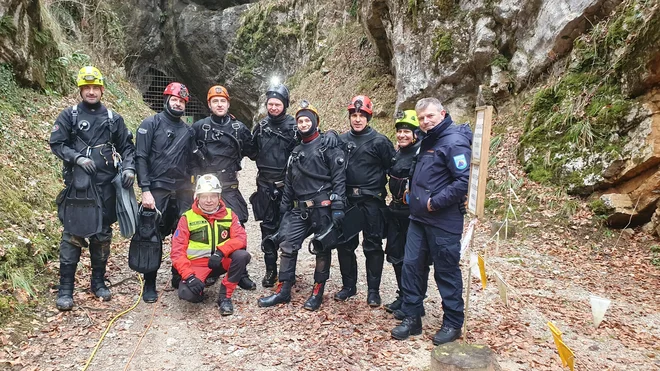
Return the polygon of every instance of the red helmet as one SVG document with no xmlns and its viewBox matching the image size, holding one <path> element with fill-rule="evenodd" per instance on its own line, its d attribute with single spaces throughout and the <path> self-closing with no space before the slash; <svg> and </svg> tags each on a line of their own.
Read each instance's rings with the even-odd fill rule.
<svg viewBox="0 0 660 371">
<path fill-rule="evenodd" d="M 163 95 L 167 95 L 176 96 L 182 99 L 187 103 L 189 100 L 189 93 L 188 88 L 184 85 L 178 82 L 172 82 L 164 89 Z"/>
<path fill-rule="evenodd" d="M 349 112 L 354 110 L 361 111 L 369 115 L 373 115 L 373 106 L 371 101 L 369 97 L 365 95 L 359 95 L 352 98 L 351 102 L 348 107 Z"/>
</svg>

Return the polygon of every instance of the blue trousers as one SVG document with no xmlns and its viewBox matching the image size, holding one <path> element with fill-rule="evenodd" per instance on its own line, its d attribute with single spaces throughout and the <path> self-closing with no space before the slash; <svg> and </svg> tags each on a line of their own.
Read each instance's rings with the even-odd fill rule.
<svg viewBox="0 0 660 371">
<path fill-rule="evenodd" d="M 434 264 L 434 278 L 442 299 L 443 315 L 443 325 L 454 328 L 461 328 L 464 320 L 464 302 L 462 296 L 463 286 L 460 265 L 460 244 L 461 234 L 453 234 L 436 227 L 414 221 L 411 221 L 407 234 L 402 273 L 402 280 L 403 302 L 402 309 L 406 316 L 421 316 L 426 287 L 424 280 L 426 276 L 425 271 L 429 256 Z"/>
</svg>

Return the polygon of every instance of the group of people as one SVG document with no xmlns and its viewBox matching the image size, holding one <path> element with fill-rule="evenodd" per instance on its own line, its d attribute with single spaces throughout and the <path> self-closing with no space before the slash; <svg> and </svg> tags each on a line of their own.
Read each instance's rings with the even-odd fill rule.
<svg viewBox="0 0 660 371">
<path fill-rule="evenodd" d="M 459 265 L 463 215 L 461 209 L 468 187 L 471 132 L 455 125 L 438 99 L 422 98 L 414 109 L 399 113 L 395 122 L 397 150 L 388 138 L 369 125 L 375 108 L 368 96 L 357 95 L 348 106 L 350 130 L 340 135 L 334 131 L 320 131 L 320 116 L 315 107 L 304 100 L 293 116 L 286 114 L 290 104 L 288 88 L 281 84 L 270 87 L 266 93 L 267 116 L 250 130 L 229 113 L 230 97 L 227 89 L 219 85 L 209 88 L 207 100 L 211 115 L 189 126 L 181 120 L 190 95 L 185 85 L 175 81 L 164 90 L 164 110 L 145 119 L 138 128 L 135 143 L 121 116 L 101 104 L 105 81 L 99 70 L 88 65 L 80 70 L 77 80 L 82 102 L 61 112 L 53 127 L 50 139 L 51 150 L 64 162 L 63 175 L 66 187 L 58 198 L 58 212 L 64 226 L 60 250 L 60 284 L 55 306 L 61 310 L 72 310 L 75 271 L 83 248 L 89 246 L 92 270 L 91 293 L 105 301 L 112 299 L 105 281 L 105 272 L 116 214 L 116 187 L 132 188 L 135 177 L 142 192 L 141 208 L 158 210 L 162 216 L 158 228 L 161 237 L 171 234 L 172 286 L 178 290 L 179 299 L 200 303 L 206 296 L 204 289 L 222 277 L 218 304 L 221 315 L 233 314 L 232 295 L 237 286 L 251 291 L 257 288 L 246 272 L 250 258 L 244 226 L 248 218 L 247 204 L 240 191 L 237 173 L 245 156 L 257 162 L 257 191 L 249 198 L 255 219 L 260 222 L 266 272 L 261 286 L 276 287 L 273 294 L 258 299 L 259 307 L 269 307 L 291 301 L 291 288 L 295 284 L 297 257 L 305 238 L 338 230 L 340 237 L 329 246 L 310 250 L 316 258 L 312 290 L 303 308 L 316 311 L 322 306 L 325 285 L 330 275 L 332 249 L 336 247 L 343 287 L 333 295 L 336 301 L 345 301 L 357 294 L 358 265 L 355 251 L 360 243 L 358 235 L 342 236 L 345 223 L 358 223 L 366 262 L 367 304 L 371 307 L 381 307 L 380 286 L 385 256 L 394 269 L 398 287 L 396 299 L 383 307 L 402 322 L 391 331 L 394 338 L 401 339 L 422 333 L 423 300 L 426 294 L 431 263 L 434 267 L 434 277 L 442 298 L 443 324 L 432 340 L 436 345 L 460 338 L 463 321 L 462 279 Z M 71 227 L 91 220 L 90 206 L 80 202 L 84 183 L 100 195 L 98 228 L 87 230 Z M 150 303 L 157 301 L 156 271 L 144 273 L 143 301 Z M 386 205 L 388 187 L 392 200 Z"/>
</svg>

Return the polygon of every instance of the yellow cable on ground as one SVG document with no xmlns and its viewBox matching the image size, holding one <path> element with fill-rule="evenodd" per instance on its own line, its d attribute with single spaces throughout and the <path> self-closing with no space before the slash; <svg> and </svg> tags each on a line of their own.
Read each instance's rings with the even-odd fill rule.
<svg viewBox="0 0 660 371">
<path fill-rule="evenodd" d="M 82 371 L 86 371 L 90 365 L 106 335 L 113 324 L 117 319 L 136 308 L 140 302 L 142 295 L 143 287 L 142 282 L 143 284 L 142 274 L 136 274 L 140 283 L 140 293 L 136 301 L 130 308 L 123 311 L 114 317 L 110 322 L 101 336 L 93 350 L 92 354 L 90 356 Z"/>
</svg>

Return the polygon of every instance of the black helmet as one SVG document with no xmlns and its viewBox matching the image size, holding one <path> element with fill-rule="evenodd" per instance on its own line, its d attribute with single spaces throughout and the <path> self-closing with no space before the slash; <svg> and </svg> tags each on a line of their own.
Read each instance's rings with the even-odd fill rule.
<svg viewBox="0 0 660 371">
<path fill-rule="evenodd" d="M 270 86 L 266 94 L 267 101 L 271 98 L 276 98 L 283 102 L 284 107 L 285 111 L 289 105 L 289 90 L 284 84 L 279 84 L 274 86 Z"/>
</svg>

